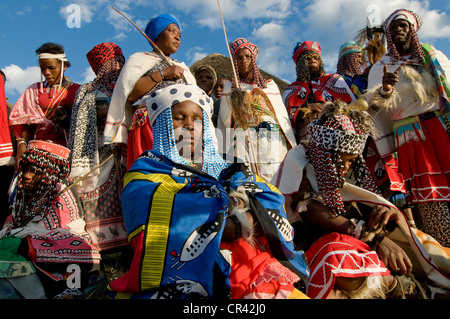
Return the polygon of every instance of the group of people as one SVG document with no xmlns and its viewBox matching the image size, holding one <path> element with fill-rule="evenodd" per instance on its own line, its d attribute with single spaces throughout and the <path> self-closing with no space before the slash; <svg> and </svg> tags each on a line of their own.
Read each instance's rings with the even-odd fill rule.
<svg viewBox="0 0 450 319">
<path fill-rule="evenodd" d="M 229 43 L 234 77 L 222 80 L 212 65 L 202 65 L 192 72 L 185 64 L 170 57 L 180 48 L 180 24 L 169 13 L 150 19 L 144 31 L 153 44 L 152 52 L 138 52 L 125 59 L 120 47 L 110 42 L 97 44 L 86 56 L 97 78 L 83 85 L 73 83 L 64 73 L 70 64 L 61 44 L 45 43 L 37 51 L 43 80 L 28 87 L 7 115 L 5 94 L 1 95 L 3 124 L 13 133 L 0 136 L 6 165 L 14 165 L 15 173 L 9 184 L 7 211 L 2 212 L 5 221 L 0 233 L 0 298 L 231 299 L 266 299 L 449 298 L 450 282 L 450 158 L 449 83 L 450 61 L 432 46 L 418 42 L 417 32 L 423 22 L 417 14 L 404 8 L 392 12 L 378 32 L 366 32 L 362 39 L 343 43 L 335 73 L 326 73 L 318 41 L 297 42 L 292 55 L 297 77 L 282 93 L 274 81 L 263 77 L 257 65 L 258 46 L 241 37 Z"/>
</svg>

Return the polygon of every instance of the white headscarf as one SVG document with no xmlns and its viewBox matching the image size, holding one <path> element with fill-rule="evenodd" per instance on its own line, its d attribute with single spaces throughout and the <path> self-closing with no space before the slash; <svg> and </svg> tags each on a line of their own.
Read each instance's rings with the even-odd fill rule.
<svg viewBox="0 0 450 319">
<path fill-rule="evenodd" d="M 157 151 L 166 156 L 173 161 L 182 164 L 189 165 L 188 161 L 180 156 L 177 149 L 172 117 L 171 107 L 175 105 L 188 100 L 197 104 L 203 110 L 203 124 L 202 171 L 216 178 L 220 175 L 220 173 L 227 165 L 217 151 L 213 138 L 211 117 L 213 109 L 213 100 L 200 88 L 196 85 L 184 84 L 176 84 L 153 92 L 146 100 L 149 121 L 153 129 L 153 150 Z"/>
</svg>

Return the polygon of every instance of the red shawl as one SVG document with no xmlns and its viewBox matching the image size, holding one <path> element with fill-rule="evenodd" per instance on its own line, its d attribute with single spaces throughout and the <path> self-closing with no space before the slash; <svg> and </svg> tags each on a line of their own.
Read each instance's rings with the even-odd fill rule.
<svg viewBox="0 0 450 319">
<path fill-rule="evenodd" d="M 258 237 L 256 247 L 251 246 L 246 240 L 242 239 L 236 240 L 230 243 L 222 243 L 220 247 L 231 251 L 231 272 L 230 276 L 231 296 L 234 299 L 285 299 L 294 291 L 294 283 L 298 281 L 299 277 L 287 268 L 282 265 L 276 258 L 274 258 L 269 250 L 267 240 L 263 237 Z"/>
<path fill-rule="evenodd" d="M 296 81 L 286 88 L 283 94 L 284 103 L 288 111 L 289 116 L 292 124 L 294 128 L 299 109 L 307 102 L 318 103 L 324 103 L 339 99 L 346 103 L 350 103 L 356 98 L 342 76 L 335 74 L 326 74 L 317 79 L 305 82 Z M 312 96 L 308 99 L 310 95 Z"/>
<path fill-rule="evenodd" d="M 36 127 L 34 139 L 44 140 L 48 140 L 64 146 L 66 145 L 66 139 L 64 131 L 61 129 L 57 130 L 53 124 L 52 117 L 56 109 L 59 107 L 68 111 L 69 116 L 72 109 L 76 93 L 80 85 L 72 82 L 67 88 L 60 89 L 57 93 L 50 89 L 48 93 L 45 87 L 42 93 L 41 87 L 41 83 L 34 83 L 21 95 L 11 111 L 9 118 L 9 122 L 16 137 L 21 137 L 23 125 L 28 124 L 35 124 Z"/>
<path fill-rule="evenodd" d="M 369 246 L 361 241 L 351 236 L 337 233 L 330 233 L 317 240 L 306 252 L 306 256 L 309 263 L 310 271 L 310 277 L 307 290 L 307 296 L 313 299 L 325 299 L 333 289 L 336 277 L 342 277 L 353 278 L 371 276 L 385 276 L 390 273 L 378 256 L 375 251 L 370 250 Z"/>
</svg>

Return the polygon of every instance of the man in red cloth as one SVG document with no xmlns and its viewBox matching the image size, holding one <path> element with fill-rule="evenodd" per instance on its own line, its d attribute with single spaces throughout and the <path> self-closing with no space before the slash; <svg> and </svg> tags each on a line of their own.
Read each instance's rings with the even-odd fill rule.
<svg viewBox="0 0 450 319">
<path fill-rule="evenodd" d="M 286 88 L 283 93 L 283 100 L 288 112 L 292 125 L 297 133 L 297 141 L 307 138 L 307 133 L 304 129 L 306 125 L 303 115 L 312 112 L 312 116 L 315 117 L 319 114 L 323 104 L 327 102 L 332 102 L 338 99 L 346 103 L 352 102 L 356 99 L 354 95 L 343 77 L 337 74 L 329 74 L 325 72 L 323 61 L 321 55 L 321 48 L 319 43 L 314 41 L 305 41 L 296 43 L 292 57 L 296 67 L 296 71 L 297 79 Z"/>
</svg>

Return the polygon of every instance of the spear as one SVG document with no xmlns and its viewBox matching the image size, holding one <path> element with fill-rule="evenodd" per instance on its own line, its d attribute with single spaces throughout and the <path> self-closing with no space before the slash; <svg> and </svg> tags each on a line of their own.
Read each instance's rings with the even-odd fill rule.
<svg viewBox="0 0 450 319">
<path fill-rule="evenodd" d="M 167 59 L 167 58 L 165 55 L 159 48 L 143 31 L 133 22 L 123 13 L 114 7 L 112 5 L 111 8 L 120 14 L 126 19 L 143 35 L 149 42 L 157 53 L 161 55 L 162 59 L 167 65 L 171 66 L 173 63 Z"/>
</svg>

